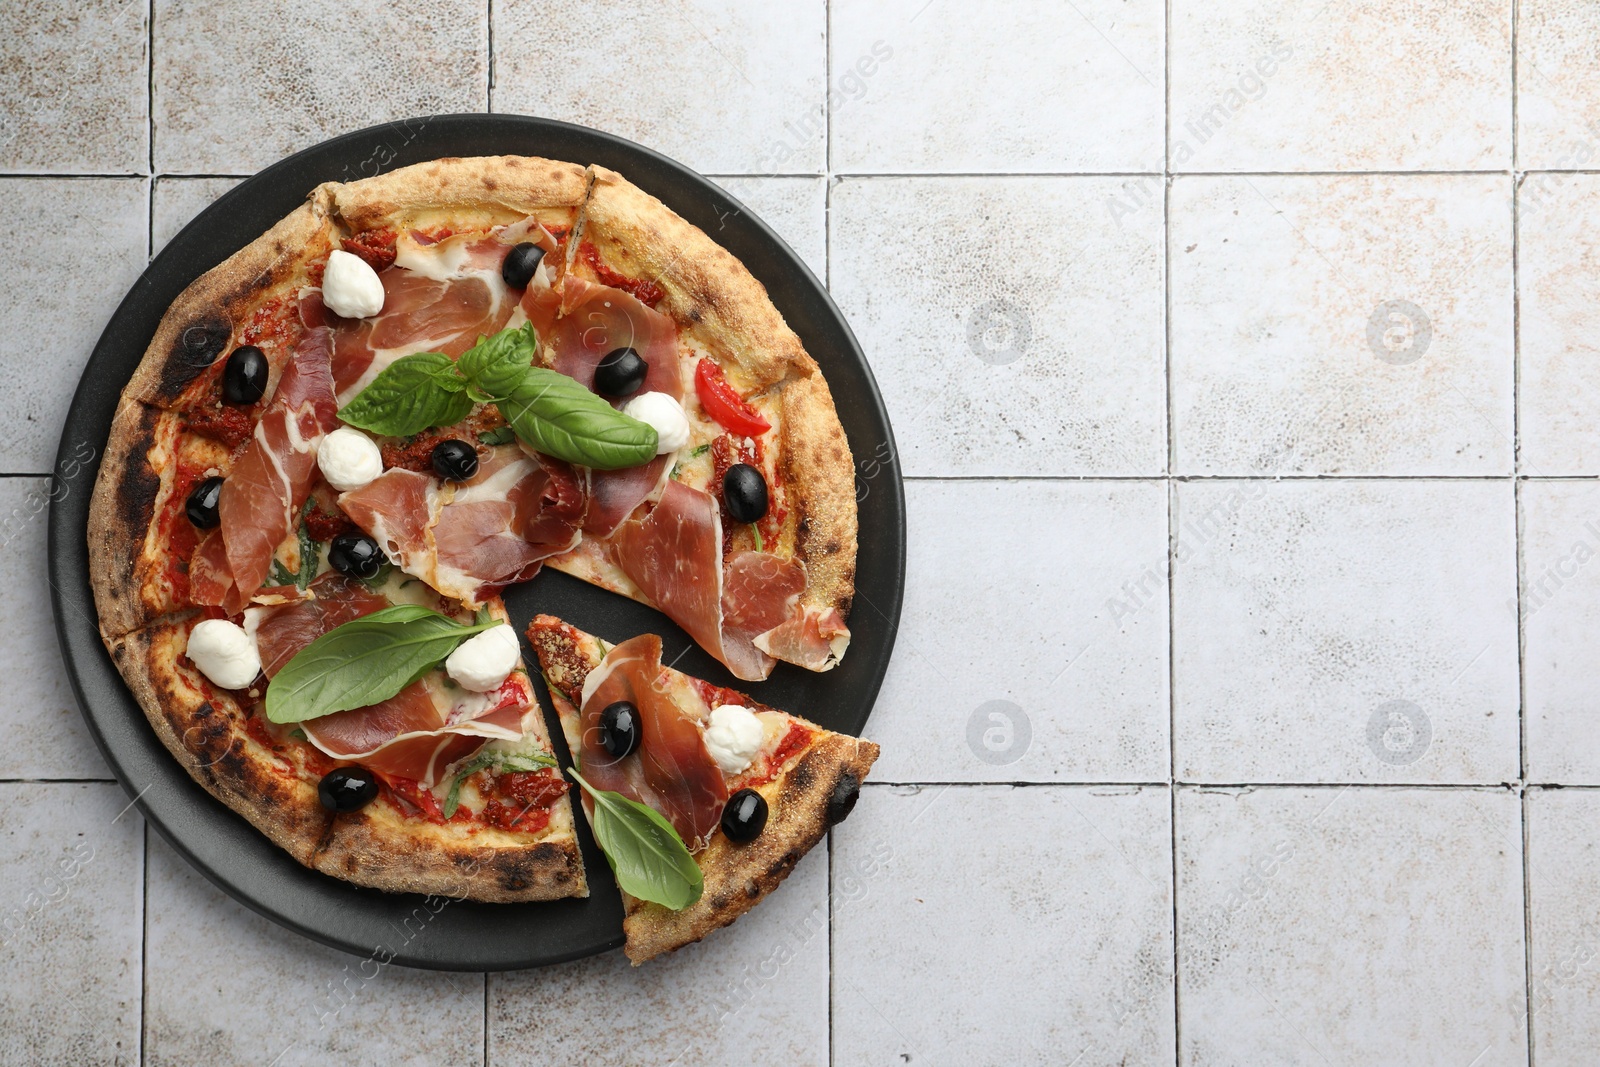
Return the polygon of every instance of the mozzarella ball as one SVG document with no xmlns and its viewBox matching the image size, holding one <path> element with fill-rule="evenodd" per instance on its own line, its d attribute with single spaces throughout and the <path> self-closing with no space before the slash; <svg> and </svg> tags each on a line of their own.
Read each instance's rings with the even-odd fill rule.
<svg viewBox="0 0 1600 1067">
<path fill-rule="evenodd" d="M 317 460 L 324 477 L 333 488 L 342 492 L 361 489 L 383 473 L 383 459 L 378 445 L 367 434 L 351 427 L 340 427 L 325 436 L 318 447 Z"/>
<path fill-rule="evenodd" d="M 764 739 L 764 729 L 759 719 L 749 708 L 739 705 L 722 705 L 712 711 L 705 735 L 707 749 L 721 770 L 728 775 L 735 775 L 745 770 L 760 750 Z"/>
<path fill-rule="evenodd" d="M 468 638 L 452 652 L 446 661 L 446 670 L 449 676 L 466 689 L 477 692 L 490 692 L 499 688 L 517 665 L 520 653 L 520 646 L 514 629 L 510 625 L 501 624 Z"/>
<path fill-rule="evenodd" d="M 622 410 L 624 414 L 653 426 L 658 434 L 657 455 L 665 454 L 677 451 L 687 445 L 691 433 L 688 420 L 680 404 L 667 394 L 659 392 L 645 392 L 628 401 Z"/>
<path fill-rule="evenodd" d="M 383 309 L 385 294 L 382 283 L 376 271 L 361 258 L 342 250 L 335 250 L 330 253 L 323 275 L 322 294 L 324 304 L 337 315 L 347 318 L 364 318 L 376 315 Z"/>
<path fill-rule="evenodd" d="M 206 619 L 195 625 L 190 634 L 186 654 L 204 676 L 223 689 L 242 690 L 250 686 L 261 672 L 261 663 L 255 642 L 241 626 L 223 619 Z"/>
</svg>

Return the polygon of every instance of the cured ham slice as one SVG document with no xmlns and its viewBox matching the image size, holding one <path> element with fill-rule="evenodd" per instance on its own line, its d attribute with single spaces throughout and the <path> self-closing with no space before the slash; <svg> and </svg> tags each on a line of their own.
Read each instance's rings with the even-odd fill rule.
<svg viewBox="0 0 1600 1067">
<path fill-rule="evenodd" d="M 291 532 L 315 477 L 317 448 L 323 436 L 338 425 L 330 365 L 331 341 L 328 329 L 312 329 L 303 336 L 244 452 L 224 482 L 219 501 L 219 525 L 198 545 L 190 566 L 191 596 L 195 603 L 221 607 L 225 614 L 237 614 L 266 580 L 277 547 Z"/>
<path fill-rule="evenodd" d="M 817 670 L 831 668 L 848 644 L 849 634 L 836 610 L 823 611 L 799 602 L 808 580 L 804 562 L 763 552 L 739 552 L 724 561 L 719 504 L 708 494 L 671 480 L 649 515 L 625 522 L 610 542 L 614 561 L 644 595 L 741 680 L 762 680 L 769 676 L 778 658 Z"/>
<path fill-rule="evenodd" d="M 319 292 L 308 292 L 301 299 L 301 317 L 307 324 L 327 321 L 334 335 L 333 376 L 340 405 L 348 403 L 386 367 L 404 355 L 433 350 L 457 358 L 480 338 L 504 328 L 517 306 L 517 297 L 505 284 L 499 272 L 508 245 L 494 236 L 464 235 L 430 243 L 417 234 L 402 234 L 397 241 L 395 264 L 378 273 L 386 294 L 383 308 L 379 315 L 358 321 L 335 317 L 322 304 Z"/>
<path fill-rule="evenodd" d="M 592 389 L 597 365 L 606 354 L 620 347 L 633 347 L 649 366 L 640 392 L 664 392 L 680 402 L 683 396 L 682 361 L 675 322 L 622 290 L 566 274 L 553 289 L 531 285 L 523 295 L 522 308 L 542 340 L 545 364 Z M 585 532 L 607 538 L 645 501 L 660 498 L 674 458 L 667 454 L 637 468 L 592 472 L 591 502 L 584 526 Z"/>
<path fill-rule="evenodd" d="M 728 795 L 724 776 L 706 748 L 702 725 L 711 712 L 697 692 L 685 685 L 674 685 L 661 666 L 661 640 L 655 635 L 639 635 L 612 648 L 584 682 L 581 711 L 580 771 L 593 788 L 614 791 L 647 805 L 666 817 L 691 851 L 703 846 L 716 828 Z M 600 745 L 600 716 L 606 706 L 620 700 L 630 701 L 639 710 L 641 743 L 636 753 L 618 761 Z"/>
<path fill-rule="evenodd" d="M 445 767 L 471 753 L 488 738 L 514 740 L 522 736 L 522 716 L 534 699 L 525 675 L 514 673 L 498 690 L 484 695 L 446 687 L 441 673 L 436 670 L 389 699 L 367 707 L 339 712 L 299 724 L 309 741 L 328 756 L 342 760 L 357 760 L 377 771 L 415 780 L 431 788 Z M 312 583 L 313 598 L 278 606 L 252 608 L 250 620 L 266 674 L 270 680 L 296 653 L 333 628 L 388 606 L 389 599 L 335 573 L 327 573 Z"/>
<path fill-rule="evenodd" d="M 532 578 L 547 557 L 569 550 L 578 543 L 586 499 L 576 472 L 567 464 L 526 451 L 514 444 L 491 448 L 472 479 L 459 485 L 441 484 L 431 476 L 398 468 L 389 470 L 366 487 L 340 495 L 339 504 L 346 514 L 383 547 L 392 562 L 441 593 L 473 606 L 504 586 Z"/>
</svg>

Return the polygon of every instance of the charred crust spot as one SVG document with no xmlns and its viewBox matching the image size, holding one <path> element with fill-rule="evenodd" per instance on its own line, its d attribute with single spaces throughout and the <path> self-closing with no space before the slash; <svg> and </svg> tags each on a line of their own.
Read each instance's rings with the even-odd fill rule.
<svg viewBox="0 0 1600 1067">
<path fill-rule="evenodd" d="M 824 548 L 825 554 L 833 554 L 838 553 L 841 549 L 841 545 L 837 538 L 833 538 L 828 541 Z"/>
<path fill-rule="evenodd" d="M 814 765 L 814 752 L 808 754 L 791 770 L 786 783 L 786 792 L 803 793 L 808 790 L 816 780 Z"/>
<path fill-rule="evenodd" d="M 845 463 L 846 457 L 843 448 L 836 443 L 830 451 L 830 458 L 836 463 Z"/>
<path fill-rule="evenodd" d="M 132 451 L 134 461 L 127 464 L 115 498 L 118 520 L 123 529 L 136 532 L 134 536 L 140 536 L 149 523 L 160 488 L 160 476 L 144 459 L 150 437 L 149 433 L 140 433 L 140 442 Z"/>
<path fill-rule="evenodd" d="M 483 181 L 483 188 L 488 191 L 495 191 L 498 187 L 498 183 L 491 177 L 485 177 Z"/>
<path fill-rule="evenodd" d="M 840 772 L 828 799 L 826 815 L 829 827 L 843 821 L 853 810 L 859 798 L 861 780 L 853 770 L 847 768 Z"/>
<path fill-rule="evenodd" d="M 163 364 L 160 385 L 164 395 L 174 397 L 183 391 L 202 371 L 211 366 L 227 345 L 232 333 L 232 323 L 221 313 L 212 313 L 194 321 L 179 332 Z"/>
<path fill-rule="evenodd" d="M 703 321 L 704 314 L 699 306 L 691 306 L 687 313 L 687 318 L 692 322 L 698 324 Z"/>
</svg>

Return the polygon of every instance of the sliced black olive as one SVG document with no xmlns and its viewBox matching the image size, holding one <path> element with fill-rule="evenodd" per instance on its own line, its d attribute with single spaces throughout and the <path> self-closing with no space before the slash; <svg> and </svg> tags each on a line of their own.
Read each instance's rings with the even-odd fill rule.
<svg viewBox="0 0 1600 1067">
<path fill-rule="evenodd" d="M 747 842 L 759 836 L 766 824 L 768 816 L 768 805 L 764 798 L 753 789 L 745 788 L 733 794 L 726 803 L 721 818 L 721 826 L 728 839 L 737 842 Z"/>
<path fill-rule="evenodd" d="M 768 511 L 769 501 L 767 484 L 761 472 L 751 465 L 740 463 L 729 467 L 723 478 L 723 498 L 729 513 L 737 522 L 752 523 L 762 518 Z"/>
<path fill-rule="evenodd" d="M 227 403 L 235 405 L 252 405 L 261 399 L 267 387 L 269 368 L 267 359 L 261 349 L 255 346 L 245 345 L 235 349 L 228 358 L 223 371 L 223 397 Z"/>
<path fill-rule="evenodd" d="M 204 479 L 195 485 L 186 499 L 186 512 L 191 523 L 199 529 L 208 529 L 216 527 L 220 523 L 219 510 L 220 493 L 224 480 L 220 475 Z"/>
<path fill-rule="evenodd" d="M 335 537 L 329 545 L 328 560 L 331 567 L 345 576 L 362 580 L 367 580 L 376 577 L 385 561 L 384 554 L 375 540 L 363 534 L 342 534 Z"/>
<path fill-rule="evenodd" d="M 599 726 L 601 744 L 613 758 L 620 760 L 636 751 L 641 739 L 638 712 L 634 704 L 627 701 L 617 701 L 602 709 Z"/>
<path fill-rule="evenodd" d="M 476 451 L 470 443 L 457 439 L 450 439 L 441 442 L 433 448 L 431 455 L 431 463 L 434 470 L 442 479 L 457 481 L 466 481 L 476 474 L 479 463 Z"/>
<path fill-rule="evenodd" d="M 318 786 L 319 799 L 326 809 L 336 812 L 348 812 L 360 809 L 375 799 L 379 791 L 379 782 L 373 772 L 359 764 L 334 769 L 321 779 Z"/>
<path fill-rule="evenodd" d="M 858 800 L 861 784 L 860 778 L 850 771 L 845 771 L 836 782 L 828 800 L 826 813 L 829 826 L 843 821 L 853 810 Z"/>
<path fill-rule="evenodd" d="M 502 264 L 502 277 L 508 286 L 518 289 L 525 289 L 530 282 L 545 253 L 543 249 L 531 242 L 523 242 L 514 246 L 507 252 Z"/>
<path fill-rule="evenodd" d="M 618 397 L 631 395 L 641 389 L 648 372 L 648 363 L 631 346 L 613 350 L 603 357 L 596 367 L 594 382 L 595 391 L 603 395 Z"/>
</svg>

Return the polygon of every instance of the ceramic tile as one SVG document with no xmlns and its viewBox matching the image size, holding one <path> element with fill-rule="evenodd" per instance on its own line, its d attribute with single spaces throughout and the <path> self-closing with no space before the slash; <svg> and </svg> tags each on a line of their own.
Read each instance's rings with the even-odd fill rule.
<svg viewBox="0 0 1600 1067">
<path fill-rule="evenodd" d="M 48 0 L 13 0 L 0 7 L 0 59 L 7 73 L 6 104 L 0 111 L 0 170 L 16 172 L 74 173 L 135 173 L 148 171 L 147 0 L 86 0 L 68 5 Z"/>
<path fill-rule="evenodd" d="M 0 1062 L 11 1064 L 103 1064 L 130 1067 L 139 1063 L 143 824 L 124 792 L 114 784 L 0 783 L 0 857 L 0 965 L 10 977 L 0 985 Z"/>
<path fill-rule="evenodd" d="M 244 179 L 237 177 L 207 177 L 203 178 L 161 177 L 155 180 L 153 193 L 151 234 L 152 254 L 159 253 L 174 236 L 197 215 Z"/>
<path fill-rule="evenodd" d="M 1508 474 L 1512 463 L 1514 362 L 1510 182 L 1506 176 L 1414 176 L 1180 178 L 1172 185 L 1172 399 L 1178 474 L 1271 475 L 1296 472 L 1348 474 Z"/>
<path fill-rule="evenodd" d="M 1015 475 L 1160 474 L 1166 453 L 1160 179 L 1014 178 L 872 178 L 841 181 L 831 192 L 829 215 L 832 290 L 868 355 L 888 406 L 907 475 Z"/>
<path fill-rule="evenodd" d="M 69 402 L 87 358 L 117 303 L 145 266 L 147 238 L 147 179 L 15 179 L 0 179 L 0 240 L 12 247 L 31 247 L 28 270 L 10 272 L 10 297 L 0 318 L 0 423 L 7 427 L 0 445 L 0 471 L 44 474 L 52 469 Z M 37 241 L 39 230 L 60 234 L 93 232 L 94 255 L 84 255 L 82 245 L 65 240 Z M 42 361 L 53 368 L 48 376 L 38 373 Z"/>
<path fill-rule="evenodd" d="M 883 749 L 873 775 L 883 781 L 1160 781 L 1168 778 L 1167 559 L 1167 489 L 1162 483 L 917 482 L 907 484 L 909 554 L 902 621 L 888 675 L 866 731 Z M 871 619 L 871 604 L 856 608 Z"/>
<path fill-rule="evenodd" d="M 1522 1067 L 1528 1060 L 1518 1014 L 1524 975 L 1522 880 L 1518 800 L 1510 791 L 1446 791 L 1345 788 L 1213 791 L 1184 788 L 1177 800 L 1179 1062 L 1196 1067 L 1243 1064 L 1313 1065 L 1379 1063 L 1392 1067 L 1425 1067 L 1446 1062 L 1486 1067 Z"/>
<path fill-rule="evenodd" d="M 8 742 L 0 752 L 0 778 L 111 778 L 110 772 L 85 727 L 63 667 L 49 606 L 50 592 L 45 563 L 46 529 L 51 499 L 60 499 L 67 483 L 50 479 L 0 478 L 0 615 L 15 621 L 0 652 L 0 674 L 6 681 L 0 689 L 0 719 Z"/>
<path fill-rule="evenodd" d="M 1535 475 L 1600 474 L 1600 428 L 1595 417 L 1600 410 L 1600 365 L 1594 358 L 1593 339 L 1600 330 L 1600 316 L 1595 309 L 1600 293 L 1600 247 L 1593 238 L 1600 223 L 1600 175 L 1547 173 L 1526 175 L 1518 191 L 1520 346 L 1520 456 L 1522 472 Z"/>
<path fill-rule="evenodd" d="M 494 5 L 494 111 L 535 114 L 591 126 L 635 140 L 707 173 L 822 173 L 824 157 L 825 10 L 822 0 L 753 7 L 728 0 L 692 0 L 656 7 L 606 0 L 600 3 L 559 0 L 546 4 Z M 583 28 L 579 40 L 572 40 L 573 27 Z"/>
<path fill-rule="evenodd" d="M 1519 1019 L 1528 1011 L 1533 1021 L 1534 1064 L 1538 1067 L 1585 1067 L 1600 1060 L 1600 926 L 1592 902 L 1600 896 L 1600 793 L 1584 790 L 1553 791 L 1532 788 L 1526 798 L 1531 965 L 1531 986 L 1526 1005 L 1513 1004 Z"/>
<path fill-rule="evenodd" d="M 1066 4 L 977 5 L 936 0 L 842 0 L 831 5 L 832 169 L 841 172 L 945 172 L 994 171 L 1081 172 L 1161 171 L 1164 98 L 1163 5 L 1155 0 L 1080 0 Z"/>
<path fill-rule="evenodd" d="M 1169 796 L 1166 788 L 1024 787 L 1000 786 L 868 787 L 849 822 L 834 832 L 834 997 L 835 1063 L 842 1065 L 901 1063 L 1109 1064 L 1152 1065 L 1173 1062 Z"/>
<path fill-rule="evenodd" d="M 1527 169 L 1593 169 L 1600 158 L 1600 91 L 1595 81 L 1593 44 L 1600 33 L 1600 8 L 1586 0 L 1519 0 L 1517 7 L 1517 76 L 1518 166 Z"/>
<path fill-rule="evenodd" d="M 1174 0 L 1172 10 L 1170 151 L 1173 171 L 1441 170 L 1507 168 L 1511 157 L 1511 0 L 1247 0 L 1224 4 L 1200 0 Z"/>
<path fill-rule="evenodd" d="M 826 182 L 821 178 L 750 176 L 732 176 L 713 179 L 736 197 L 773 229 L 796 251 L 819 279 L 826 280 Z"/>
<path fill-rule="evenodd" d="M 826 848 L 818 845 L 775 892 L 732 926 L 634 969 L 620 951 L 550 968 L 491 976 L 489 999 L 489 1054 L 492 1063 L 568 1062 L 601 1065 L 622 1064 L 773 1063 L 813 1065 L 828 1064 L 828 877 Z"/>
<path fill-rule="evenodd" d="M 1173 606 L 1176 765 L 1180 779 L 1216 782 L 1504 782 L 1518 777 L 1518 686 L 1513 493 L 1507 481 L 1299 481 L 1271 483 L 1213 481 L 1179 484 Z"/>
<path fill-rule="evenodd" d="M 251 4 L 198 4 L 180 0 L 156 0 L 154 30 L 154 157 L 160 171 L 213 174 L 248 173 L 337 134 L 377 124 L 441 113 L 482 111 L 487 95 L 487 22 L 484 3 L 397 0 L 379 5 L 335 6 L 308 0 L 290 0 L 275 7 L 270 18 Z"/>
<path fill-rule="evenodd" d="M 150 851 L 144 1061 L 150 1065 L 320 1065 L 335 1062 L 400 1064 L 479 1063 L 483 1046 L 484 991 L 482 975 L 419 971 L 386 963 L 384 952 L 361 958 L 325 948 L 257 916 L 215 888 L 153 834 Z"/>
<path fill-rule="evenodd" d="M 1594 672 L 1594 636 L 1600 632 L 1600 565 L 1594 561 L 1600 550 L 1600 486 L 1592 482 L 1528 482 L 1523 485 L 1521 496 L 1523 530 L 1522 609 L 1524 613 L 1527 774 L 1530 781 L 1545 783 L 1600 784 L 1600 730 L 1596 730 L 1596 710 L 1600 705 L 1600 682 Z"/>
</svg>

